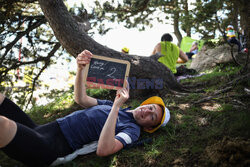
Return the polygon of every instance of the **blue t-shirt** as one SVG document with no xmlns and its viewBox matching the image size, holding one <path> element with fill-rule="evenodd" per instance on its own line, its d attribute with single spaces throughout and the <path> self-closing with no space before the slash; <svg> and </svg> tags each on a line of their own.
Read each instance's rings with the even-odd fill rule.
<svg viewBox="0 0 250 167">
<path fill-rule="evenodd" d="M 113 102 L 108 100 L 101 100 L 97 99 L 98 105 L 93 107 L 82 110 L 76 111 L 62 118 L 56 119 L 67 141 L 72 148 L 74 150 L 82 148 L 84 144 L 87 144 L 93 141 L 98 141 L 101 131 L 110 112 L 113 104 Z M 130 144 L 138 140 L 140 133 L 140 126 L 136 124 L 136 122 L 131 112 L 126 112 L 128 108 L 124 109 L 120 109 L 118 115 L 115 132 L 116 136 L 114 137 L 122 143 L 124 147 L 128 144 Z"/>
</svg>

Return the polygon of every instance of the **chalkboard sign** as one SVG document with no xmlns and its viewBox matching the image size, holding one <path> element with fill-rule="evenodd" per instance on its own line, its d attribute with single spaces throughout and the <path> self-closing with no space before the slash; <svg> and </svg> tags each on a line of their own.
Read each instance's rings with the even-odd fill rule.
<svg viewBox="0 0 250 167">
<path fill-rule="evenodd" d="M 93 56 L 90 62 L 86 67 L 84 74 L 84 79 L 88 88 L 95 88 L 110 89 L 114 89 L 116 90 L 127 86 L 125 80 L 127 80 L 129 74 L 130 66 L 130 62 L 123 60 L 94 55 Z"/>
</svg>

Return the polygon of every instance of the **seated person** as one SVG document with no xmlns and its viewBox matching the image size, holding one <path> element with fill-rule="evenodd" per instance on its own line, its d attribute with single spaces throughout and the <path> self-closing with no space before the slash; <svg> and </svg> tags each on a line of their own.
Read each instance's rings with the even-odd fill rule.
<svg viewBox="0 0 250 167">
<path fill-rule="evenodd" d="M 198 44 L 195 40 L 192 44 L 192 45 L 189 52 L 186 52 L 186 56 L 187 55 L 189 59 L 192 59 L 192 56 L 198 53 Z"/>
<path fill-rule="evenodd" d="M 242 51 L 241 50 L 241 44 L 240 43 L 236 38 L 234 27 L 232 25 L 228 25 L 227 30 L 226 28 L 227 32 L 228 42 L 234 44 L 238 45 L 238 52 Z"/>
<path fill-rule="evenodd" d="M 96 153 L 99 156 L 107 156 L 115 153 L 130 144 L 138 140 L 140 133 L 140 128 L 150 133 L 154 132 L 159 128 L 166 125 L 170 118 L 170 114 L 163 101 L 160 97 L 154 96 L 146 100 L 138 107 L 132 110 L 128 108 L 122 109 L 121 107 L 129 97 L 129 91 L 123 88 L 117 91 L 114 101 L 96 99 L 87 95 L 85 84 L 86 80 L 82 79 L 86 65 L 90 63 L 92 52 L 85 50 L 77 56 L 77 71 L 74 90 L 75 96 L 75 101 L 86 109 L 77 111 L 44 125 L 36 125 L 17 105 L 0 93 L 0 149 L 11 158 L 22 162 L 28 166 L 48 166 L 57 159 L 71 154 L 84 146 L 84 145 L 94 141 L 98 141 Z"/>
<path fill-rule="evenodd" d="M 163 34 L 161 38 L 161 42 L 158 43 L 155 47 L 151 55 L 155 55 L 157 53 L 164 56 L 162 56 L 157 60 L 162 63 L 170 69 L 176 77 L 178 75 L 176 67 L 176 63 L 184 63 L 188 61 L 188 57 L 187 56 L 179 47 L 172 43 L 173 38 L 172 37 L 169 33 L 165 33 L 167 34 Z"/>
</svg>

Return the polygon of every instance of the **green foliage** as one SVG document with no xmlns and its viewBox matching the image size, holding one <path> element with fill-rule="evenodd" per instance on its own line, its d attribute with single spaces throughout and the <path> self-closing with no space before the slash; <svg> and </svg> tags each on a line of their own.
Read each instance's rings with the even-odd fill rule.
<svg viewBox="0 0 250 167">
<path fill-rule="evenodd" d="M 58 56 L 53 54 L 53 48 L 59 48 L 54 35 L 46 23 L 45 17 L 43 16 L 38 4 L 33 1 L 12 1 L 1 1 L 0 16 L 1 14 L 0 35 L 1 40 L 0 47 L 1 56 L 0 61 L 1 66 L 0 75 L 0 89 L 6 91 L 6 94 L 15 94 L 19 99 L 23 98 L 24 99 L 19 101 L 21 105 L 28 105 L 27 102 L 32 95 L 32 92 L 40 85 L 39 77 L 46 67 L 54 63 Z M 19 91 L 20 91 L 27 91 L 19 96 Z M 22 86 L 16 86 L 17 84 L 21 85 L 19 81 L 22 81 Z"/>
<path fill-rule="evenodd" d="M 198 82 L 196 81 L 203 82 L 217 80 L 214 78 L 223 77 L 229 77 L 238 73 L 241 69 L 241 67 L 236 66 L 233 64 L 221 64 L 210 70 L 205 71 L 206 75 L 203 75 L 199 77 L 190 79 L 186 79 L 182 81 L 182 83 L 191 82 Z"/>
<path fill-rule="evenodd" d="M 134 108 L 138 107 L 141 103 L 141 101 L 134 99 L 130 102 L 130 106 L 133 108 Z"/>
<path fill-rule="evenodd" d="M 234 109 L 232 104 L 222 104 L 221 107 L 218 108 L 218 111 L 229 111 L 227 112 L 232 111 L 234 110 L 232 109 Z"/>
<path fill-rule="evenodd" d="M 100 99 L 108 99 L 113 101 L 114 100 L 116 91 L 115 90 L 103 89 L 87 89 L 87 94 L 92 97 Z"/>
<path fill-rule="evenodd" d="M 57 91 L 55 90 L 51 91 L 51 93 L 44 95 L 49 99 L 54 99 L 48 104 L 47 104 L 39 106 L 34 105 L 28 112 L 29 114 L 35 122 L 37 122 L 41 124 L 43 124 L 64 116 L 74 111 L 73 109 L 76 107 L 73 107 L 74 103 L 73 90 L 72 92 L 72 89 L 68 91 Z"/>
<path fill-rule="evenodd" d="M 8 95 L 11 94 L 15 94 L 16 98 L 21 99 L 17 102 L 22 106 L 28 106 L 33 100 L 33 92 L 38 89 L 40 89 L 41 83 L 39 79 L 42 73 L 52 65 L 61 62 L 62 65 L 66 65 L 72 60 L 72 56 L 67 54 L 63 48 L 62 49 L 52 30 L 49 26 L 41 10 L 38 2 L 34 0 L 24 1 L 12 0 L 10 1 L 1 1 L 0 4 L 0 54 L 1 54 L 0 61 L 0 90 Z M 98 22 L 92 14 L 88 14 L 83 5 L 78 7 L 69 8 L 69 12 L 73 15 L 76 20 L 80 22 L 86 21 L 91 21 L 92 27 L 98 26 Z M 88 33 L 93 34 L 95 30 L 95 27 Z M 21 91 L 25 91 L 25 93 L 20 93 Z"/>
<path fill-rule="evenodd" d="M 101 19 L 105 17 L 109 21 L 113 22 L 124 23 L 124 26 L 128 28 L 133 28 L 135 27 L 141 30 L 145 30 L 146 27 L 153 27 L 154 23 L 153 23 L 156 18 L 159 23 L 168 24 L 172 24 L 169 18 L 173 18 L 179 25 L 175 25 L 175 35 L 178 33 L 179 29 L 183 30 L 189 37 L 191 34 L 200 33 L 202 39 L 214 39 L 216 36 L 216 31 L 224 31 L 227 25 L 231 23 L 240 14 L 232 7 L 238 6 L 241 4 L 240 2 L 224 0 L 213 0 L 209 1 L 205 0 L 198 0 L 189 4 L 189 0 L 179 1 L 173 1 L 153 0 L 149 1 L 133 0 L 119 1 L 115 3 L 111 0 L 105 1 L 102 5 L 99 1 L 95 1 L 96 6 L 95 10 L 97 18 Z M 234 25 L 237 29 L 238 26 L 235 22 Z M 177 35 L 178 41 L 179 39 Z"/>
<path fill-rule="evenodd" d="M 200 99 L 200 95 L 196 93 L 190 93 L 190 94 L 186 96 L 184 100 L 196 99 L 196 100 Z"/>
</svg>

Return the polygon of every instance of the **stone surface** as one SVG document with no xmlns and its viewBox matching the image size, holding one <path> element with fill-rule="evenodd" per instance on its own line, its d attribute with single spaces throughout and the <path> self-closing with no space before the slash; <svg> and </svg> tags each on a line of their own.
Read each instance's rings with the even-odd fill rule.
<svg viewBox="0 0 250 167">
<path fill-rule="evenodd" d="M 197 56 L 193 59 L 191 64 L 190 68 L 194 69 L 199 72 L 210 69 L 214 67 L 218 64 L 222 64 L 232 62 L 233 60 L 231 54 L 231 48 L 228 44 L 224 44 L 215 48 L 211 48 L 211 49 L 204 45 L 200 52 L 198 52 Z M 234 54 L 237 55 L 238 55 L 237 50 L 237 46 L 235 46 L 234 49 Z"/>
</svg>

